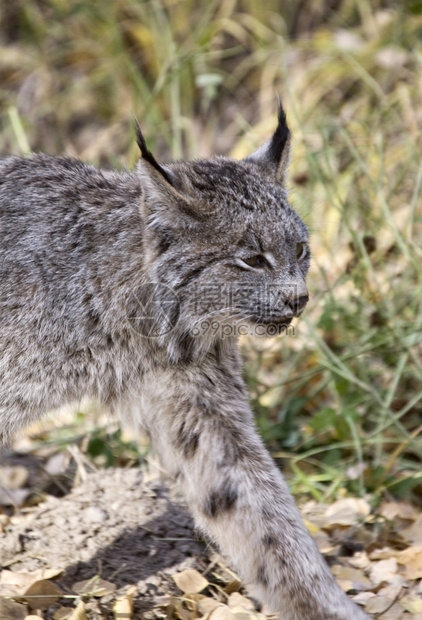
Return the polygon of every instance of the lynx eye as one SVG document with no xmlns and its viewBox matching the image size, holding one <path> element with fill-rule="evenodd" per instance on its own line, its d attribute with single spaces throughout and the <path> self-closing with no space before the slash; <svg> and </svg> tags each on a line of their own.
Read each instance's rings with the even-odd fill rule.
<svg viewBox="0 0 422 620">
<path fill-rule="evenodd" d="M 250 257 L 241 259 L 241 262 L 245 263 L 247 266 L 255 268 L 262 268 L 270 266 L 266 258 L 262 255 L 255 255 Z"/>
<path fill-rule="evenodd" d="M 304 259 L 307 253 L 307 244 L 303 242 L 301 242 L 296 244 L 296 257 L 298 261 Z"/>
</svg>

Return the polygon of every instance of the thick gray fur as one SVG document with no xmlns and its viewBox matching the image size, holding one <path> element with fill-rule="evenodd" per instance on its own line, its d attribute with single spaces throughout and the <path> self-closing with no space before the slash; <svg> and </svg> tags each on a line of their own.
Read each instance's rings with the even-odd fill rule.
<svg viewBox="0 0 422 620">
<path fill-rule="evenodd" d="M 9 157 L 0 161 L 0 437 L 7 443 L 13 434 L 49 411 L 88 395 L 147 430 L 168 472 L 179 479 L 198 526 L 217 543 L 243 577 L 251 593 L 287 620 L 362 620 L 368 617 L 341 592 L 305 527 L 282 476 L 256 433 L 236 343 L 236 329 L 240 326 L 252 328 L 283 327 L 300 314 L 307 300 L 305 280 L 309 265 L 308 235 L 305 225 L 289 204 L 284 184 L 290 138 L 282 109 L 274 138 L 247 159 L 238 161 L 223 157 L 160 166 L 146 148 L 141 132 L 137 137 L 143 155 L 135 172 L 102 171 L 76 160 L 39 155 L 23 158 Z M 162 308 L 174 293 L 179 303 L 163 315 Z M 224 290 L 217 308 L 208 293 Z M 150 316 L 149 322 L 143 322 L 142 310 Z"/>
</svg>

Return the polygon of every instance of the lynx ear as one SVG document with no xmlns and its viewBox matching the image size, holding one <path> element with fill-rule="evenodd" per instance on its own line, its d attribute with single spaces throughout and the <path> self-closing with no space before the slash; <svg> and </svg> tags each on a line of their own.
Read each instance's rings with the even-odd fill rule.
<svg viewBox="0 0 422 620">
<path fill-rule="evenodd" d="M 141 182 L 142 194 L 141 211 L 151 226 L 158 223 L 174 228 L 182 228 L 191 227 L 199 217 L 194 207 L 194 202 L 186 192 L 177 176 L 169 167 L 160 165 L 147 147 L 144 137 L 138 124 L 136 122 L 136 139 L 141 152 L 141 158 L 138 163 L 137 171 Z"/>
<path fill-rule="evenodd" d="M 252 162 L 260 166 L 265 175 L 271 180 L 280 183 L 284 182 L 290 154 L 290 131 L 287 125 L 285 113 L 280 100 L 278 100 L 278 125 L 275 132 L 270 140 L 244 160 Z"/>
<path fill-rule="evenodd" d="M 171 186 L 174 186 L 174 180 L 170 171 L 158 163 L 153 155 L 149 150 L 146 144 L 146 142 L 138 122 L 135 120 L 136 141 L 139 148 L 141 152 L 141 156 L 144 161 L 149 163 Z"/>
</svg>

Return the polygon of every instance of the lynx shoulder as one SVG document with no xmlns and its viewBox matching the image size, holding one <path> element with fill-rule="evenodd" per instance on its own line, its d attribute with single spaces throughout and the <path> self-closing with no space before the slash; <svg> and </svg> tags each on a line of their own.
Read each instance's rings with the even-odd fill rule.
<svg viewBox="0 0 422 620">
<path fill-rule="evenodd" d="M 236 344 L 238 333 L 272 334 L 282 332 L 303 310 L 309 298 L 305 281 L 310 261 L 307 227 L 289 204 L 285 186 L 290 137 L 284 113 L 280 107 L 277 129 L 269 142 L 242 161 L 218 156 L 203 160 L 162 165 L 155 160 L 138 129 L 138 142 L 142 156 L 135 172 L 102 171 L 73 159 L 35 155 L 26 159 L 10 157 L 0 161 L 0 436 L 4 441 L 48 411 L 87 395 L 112 410 L 129 417 L 149 433 L 166 469 L 180 480 L 198 526 L 211 537 L 239 570 L 251 592 L 288 620 L 355 620 L 367 618 L 338 587 L 305 528 L 284 481 L 256 433 L 241 370 Z"/>
</svg>

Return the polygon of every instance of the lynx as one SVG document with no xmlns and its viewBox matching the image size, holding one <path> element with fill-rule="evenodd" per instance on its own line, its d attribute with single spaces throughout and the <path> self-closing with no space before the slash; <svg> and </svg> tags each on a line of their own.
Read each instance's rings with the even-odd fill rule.
<svg viewBox="0 0 422 620">
<path fill-rule="evenodd" d="M 160 165 L 148 149 L 139 127 L 136 135 L 142 156 L 135 172 L 102 171 L 72 158 L 34 155 L 27 158 L 7 157 L 0 162 L 0 435 L 6 443 L 14 433 L 43 414 L 85 396 L 96 399 L 110 410 L 129 417 L 148 433 L 168 472 L 180 481 L 198 527 L 216 543 L 241 574 L 251 594 L 286 620 L 356 620 L 368 618 L 339 588 L 304 525 L 282 476 L 256 432 L 237 348 L 238 333 L 279 334 L 303 311 L 309 298 L 305 282 L 310 260 L 307 227 L 289 204 L 285 184 L 291 136 L 280 105 L 276 132 L 264 146 L 240 162 L 220 155 L 208 159 Z"/>
</svg>

